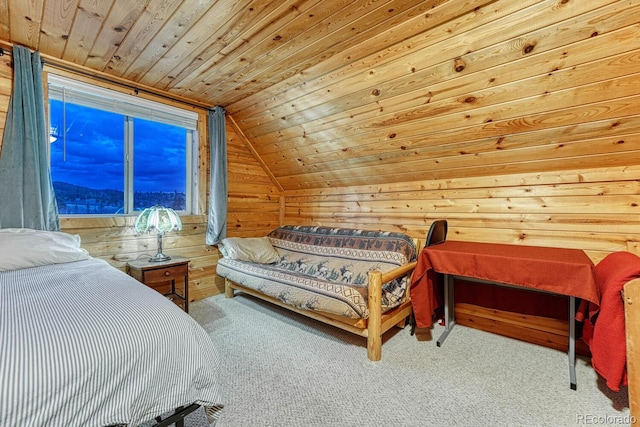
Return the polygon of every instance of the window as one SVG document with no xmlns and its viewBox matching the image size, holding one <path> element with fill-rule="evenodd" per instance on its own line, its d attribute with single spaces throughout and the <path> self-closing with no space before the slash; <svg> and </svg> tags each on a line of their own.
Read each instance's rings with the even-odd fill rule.
<svg viewBox="0 0 640 427">
<path fill-rule="evenodd" d="M 192 200 L 194 180 L 192 172 L 194 145 L 196 141 L 197 113 L 128 95 L 49 74 L 50 159 L 52 179 L 60 215 L 130 214 L 156 204 L 161 204 L 183 213 L 192 213 Z"/>
</svg>

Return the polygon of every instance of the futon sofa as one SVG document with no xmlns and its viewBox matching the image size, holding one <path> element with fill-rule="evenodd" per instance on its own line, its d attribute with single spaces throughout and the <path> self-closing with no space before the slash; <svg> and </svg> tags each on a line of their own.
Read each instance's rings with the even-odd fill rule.
<svg viewBox="0 0 640 427">
<path fill-rule="evenodd" d="M 409 294 L 410 275 L 416 263 L 416 241 L 401 233 L 309 226 L 283 226 L 274 230 L 265 237 L 253 238 L 226 238 L 218 245 L 223 257 L 217 264 L 217 274 L 225 279 L 226 297 L 233 297 L 236 289 L 310 317 L 341 328 L 367 338 L 368 358 L 375 361 L 381 358 L 382 334 L 396 325 L 402 326 L 411 313 Z"/>
</svg>

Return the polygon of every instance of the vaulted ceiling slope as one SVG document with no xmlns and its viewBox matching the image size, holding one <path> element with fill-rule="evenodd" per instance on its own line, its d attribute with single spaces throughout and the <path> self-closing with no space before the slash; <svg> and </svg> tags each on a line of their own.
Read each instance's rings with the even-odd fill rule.
<svg viewBox="0 0 640 427">
<path fill-rule="evenodd" d="M 46 0 L 0 0 L 0 39 L 39 50 L 43 54 L 203 104 L 223 106 L 283 189 L 290 190 L 480 176 L 638 164 L 640 141 L 640 48 L 640 2 L 614 0 Z"/>
</svg>

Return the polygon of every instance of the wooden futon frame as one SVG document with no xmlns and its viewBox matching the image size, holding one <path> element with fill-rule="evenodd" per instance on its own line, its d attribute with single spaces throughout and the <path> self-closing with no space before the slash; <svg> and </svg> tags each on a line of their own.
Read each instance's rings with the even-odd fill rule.
<svg viewBox="0 0 640 427">
<path fill-rule="evenodd" d="M 275 298 L 266 295 L 225 278 L 225 294 L 227 298 L 233 298 L 235 289 L 308 317 L 339 328 L 363 337 L 367 338 L 367 346 L 368 358 L 373 361 L 379 361 L 381 357 L 382 335 L 395 326 L 404 327 L 408 318 L 412 312 L 411 302 L 409 296 L 409 285 L 406 291 L 406 300 L 400 305 L 382 314 L 382 288 L 383 284 L 412 273 L 417 262 L 411 262 L 384 273 L 377 271 L 369 271 L 368 284 L 368 307 L 369 315 L 368 319 L 353 319 L 319 311 L 302 310 L 286 304 Z M 417 248 L 420 248 L 418 239 L 413 239 Z"/>
</svg>

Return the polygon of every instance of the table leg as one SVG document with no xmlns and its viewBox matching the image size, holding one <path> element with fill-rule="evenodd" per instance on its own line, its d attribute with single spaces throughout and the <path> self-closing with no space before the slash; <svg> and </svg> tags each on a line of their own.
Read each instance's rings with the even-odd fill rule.
<svg viewBox="0 0 640 427">
<path fill-rule="evenodd" d="M 575 352 L 575 297 L 570 295 L 569 300 L 569 348 L 568 352 L 569 364 L 570 387 L 573 391 L 577 389 L 576 375 L 575 368 L 576 359 Z"/>
<path fill-rule="evenodd" d="M 445 318 L 445 329 L 438 339 L 437 342 L 437 346 L 439 347 L 443 344 L 451 330 L 452 330 L 455 324 L 454 297 L 454 279 L 452 275 L 446 274 L 444 276 L 445 285 L 444 283 L 444 299 L 445 304 L 444 308 L 445 312 L 444 316 Z"/>
</svg>

